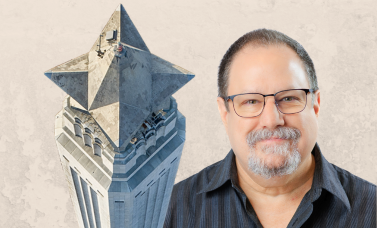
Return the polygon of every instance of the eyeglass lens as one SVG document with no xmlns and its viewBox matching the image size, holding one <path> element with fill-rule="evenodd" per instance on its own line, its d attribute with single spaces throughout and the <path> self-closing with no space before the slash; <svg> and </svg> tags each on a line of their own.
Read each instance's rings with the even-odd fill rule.
<svg viewBox="0 0 377 228">
<path fill-rule="evenodd" d="M 289 90 L 280 92 L 275 95 L 275 103 L 277 104 L 277 108 L 284 114 L 290 114 L 300 112 L 305 108 L 306 104 L 306 92 L 302 90 Z M 246 117 L 253 117 L 257 116 L 262 112 L 264 105 L 264 99 L 263 95 L 259 94 L 242 94 L 234 97 L 233 100 L 233 104 L 235 111 L 239 116 Z"/>
</svg>

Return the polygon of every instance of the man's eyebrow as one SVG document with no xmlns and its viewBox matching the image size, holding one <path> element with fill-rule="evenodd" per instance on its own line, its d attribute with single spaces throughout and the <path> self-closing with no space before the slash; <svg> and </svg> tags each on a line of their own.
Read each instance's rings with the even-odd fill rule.
<svg viewBox="0 0 377 228">
<path fill-rule="evenodd" d="M 264 93 L 258 89 L 246 89 L 237 94 L 253 93 L 266 94 L 270 94 L 268 93 Z M 288 86 L 290 87 L 282 88 L 278 90 L 271 94 L 274 94 L 281 91 L 295 89 L 301 89 L 301 87 L 299 88 L 294 87 L 296 86 Z"/>
</svg>

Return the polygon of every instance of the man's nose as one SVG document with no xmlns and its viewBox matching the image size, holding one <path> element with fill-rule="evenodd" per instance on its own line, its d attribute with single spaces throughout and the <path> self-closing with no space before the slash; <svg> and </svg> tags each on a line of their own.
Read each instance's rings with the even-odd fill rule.
<svg viewBox="0 0 377 228">
<path fill-rule="evenodd" d="M 271 97 L 265 97 L 265 105 L 259 119 L 262 126 L 267 128 L 270 129 L 274 129 L 278 126 L 283 126 L 284 124 L 283 114 L 279 111 L 275 103 L 274 97 L 273 96 Z"/>
</svg>

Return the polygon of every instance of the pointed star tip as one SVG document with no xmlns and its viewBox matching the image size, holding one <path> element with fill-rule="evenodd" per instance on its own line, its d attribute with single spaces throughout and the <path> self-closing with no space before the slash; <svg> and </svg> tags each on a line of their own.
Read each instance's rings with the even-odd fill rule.
<svg viewBox="0 0 377 228">
<path fill-rule="evenodd" d="M 124 11 L 125 10 L 122 4 L 120 3 L 117 8 L 116 11 Z"/>
<path fill-rule="evenodd" d="M 44 75 L 51 79 L 52 73 L 52 72 L 53 71 L 49 70 L 45 72 L 44 71 Z"/>
<path fill-rule="evenodd" d="M 195 76 L 194 74 L 189 74 L 187 75 L 188 81 L 192 80 Z"/>
</svg>

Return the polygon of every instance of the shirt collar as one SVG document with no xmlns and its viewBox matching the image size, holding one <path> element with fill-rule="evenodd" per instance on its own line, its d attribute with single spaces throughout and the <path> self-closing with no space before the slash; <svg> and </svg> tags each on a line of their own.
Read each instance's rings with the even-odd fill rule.
<svg viewBox="0 0 377 228">
<path fill-rule="evenodd" d="M 237 170 L 236 166 L 234 153 L 232 149 L 230 151 L 224 159 L 218 163 L 213 176 L 209 181 L 207 184 L 203 185 L 203 189 L 196 194 L 200 194 L 205 192 L 209 192 L 217 189 L 223 185 L 228 181 L 230 180 L 233 186 L 234 185 L 239 186 L 238 181 Z"/>
<path fill-rule="evenodd" d="M 314 197 L 312 201 L 316 200 L 320 195 L 316 196 L 316 191 L 320 193 L 322 189 L 326 190 L 342 201 L 349 211 L 351 209 L 349 200 L 341 183 L 338 176 L 337 172 L 332 164 L 327 161 L 322 154 L 320 149 L 317 143 L 313 149 L 312 153 L 314 156 L 316 165 L 313 180 L 312 189 L 312 193 L 314 190 Z"/>
<path fill-rule="evenodd" d="M 312 197 L 312 202 L 319 198 L 323 188 L 342 201 L 349 211 L 350 209 L 350 204 L 348 198 L 342 185 L 340 182 L 336 171 L 332 164 L 329 163 L 323 156 L 317 143 L 316 143 L 312 151 L 315 159 L 315 168 L 312 186 L 311 191 Z M 197 193 L 198 194 L 215 190 L 219 188 L 223 185 L 230 180 L 233 186 L 239 186 L 235 158 L 233 150 L 231 150 L 223 160 L 218 163 L 217 167 L 215 167 L 215 171 L 214 175 L 208 183 L 209 184 L 204 185 L 202 190 Z"/>
</svg>

